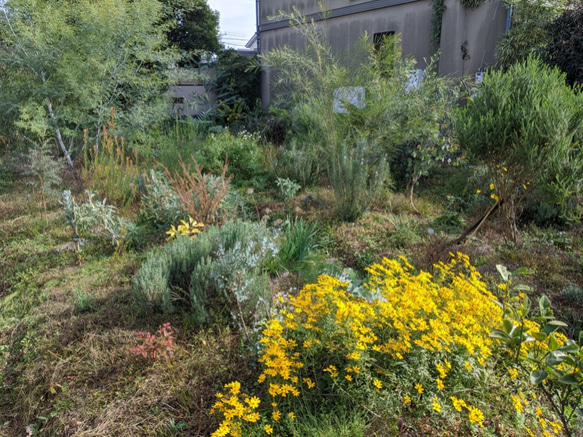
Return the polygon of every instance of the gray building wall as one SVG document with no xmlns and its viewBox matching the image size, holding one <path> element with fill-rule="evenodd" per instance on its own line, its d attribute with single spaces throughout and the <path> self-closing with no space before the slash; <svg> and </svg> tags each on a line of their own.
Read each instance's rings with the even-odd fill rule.
<svg viewBox="0 0 583 437">
<path fill-rule="evenodd" d="M 175 84 L 169 87 L 168 96 L 170 103 L 169 113 L 175 116 L 194 116 L 208 110 L 216 101 L 216 96 L 212 93 L 208 92 L 203 84 L 201 74 L 211 77 L 215 74 L 212 70 L 205 70 L 204 72 L 177 69 L 172 72 Z"/>
<path fill-rule="evenodd" d="M 333 49 L 338 53 L 342 53 L 358 42 L 365 32 L 372 38 L 375 33 L 390 32 L 401 34 L 402 55 L 415 57 L 418 69 L 426 66 L 425 60 L 431 56 L 436 47 L 431 42 L 431 22 L 433 14 L 432 4 L 427 0 L 329 0 L 324 3 L 331 13 L 323 25 L 324 32 Z M 462 76 L 476 73 L 479 68 L 484 68 L 494 63 L 494 48 L 505 32 L 506 11 L 501 0 L 487 1 L 477 10 L 468 10 L 457 0 L 446 0 L 446 10 L 443 17 L 440 48 L 441 54 L 438 71 L 442 75 Z M 286 45 L 298 48 L 303 47 L 303 42 L 298 34 L 290 28 L 287 21 L 275 21 L 271 19 L 279 10 L 290 11 L 294 5 L 303 13 L 316 20 L 322 20 L 317 0 L 294 1 L 290 0 L 260 0 L 259 9 L 260 51 L 265 54 L 275 47 Z M 270 74 L 267 70 L 262 77 L 262 97 L 265 106 L 271 101 Z"/>
</svg>

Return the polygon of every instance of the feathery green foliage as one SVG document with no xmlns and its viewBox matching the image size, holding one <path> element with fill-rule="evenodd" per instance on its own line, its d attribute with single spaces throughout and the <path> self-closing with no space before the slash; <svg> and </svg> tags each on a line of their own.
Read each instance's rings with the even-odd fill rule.
<svg viewBox="0 0 583 437">
<path fill-rule="evenodd" d="M 399 36 L 391 36 L 374 45 L 366 35 L 358 46 L 352 49 L 352 58 L 360 64 L 349 66 L 333 51 L 324 34 L 325 25 L 317 24 L 302 16 L 296 8 L 292 13 L 278 15 L 279 20 L 288 19 L 305 43 L 305 49 L 295 50 L 288 47 L 275 48 L 262 57 L 264 64 L 273 68 L 275 101 L 285 109 L 283 113 L 291 129 L 287 145 L 281 150 L 276 163 L 284 162 L 282 168 L 276 168 L 279 177 L 286 177 L 306 186 L 318 182 L 322 175 L 326 176 L 334 189 L 337 214 L 343 219 L 352 221 L 359 217 L 376 198 L 389 173 L 388 163 L 405 144 L 417 142 L 425 146 L 441 136 L 440 127 L 454 96 L 447 91 L 448 83 L 429 72 L 419 86 L 412 86 L 409 82 L 414 61 L 400 58 Z"/>
<path fill-rule="evenodd" d="M 58 198 L 60 194 L 59 187 L 62 183 L 61 178 L 61 173 L 63 169 L 63 162 L 54 159 L 48 143 L 46 141 L 38 145 L 33 146 L 29 151 L 27 158 L 27 169 L 26 173 L 34 178 L 31 182 L 32 187 L 40 192 L 44 215 L 46 220 L 47 208 L 47 204 L 49 200 Z"/>
<path fill-rule="evenodd" d="M 583 182 L 583 94 L 574 92 L 565 82 L 565 77 L 559 70 L 548 67 L 536 58 L 532 57 L 527 61 L 513 65 L 508 72 L 492 72 L 486 76 L 477 94 L 466 107 L 460 108 L 456 122 L 456 127 L 460 143 L 474 161 L 486 167 L 492 182 L 493 198 L 501 203 L 507 219 L 512 238 L 516 238 L 516 204 L 536 186 L 541 188 L 549 200 L 563 208 L 563 213 L 576 221 L 583 212 L 581 193 Z"/>
<path fill-rule="evenodd" d="M 38 0 L 10 0 L 0 4 L 0 61 L 2 68 L 0 75 L 0 111 L 6 120 L 1 135 L 11 138 L 15 136 L 14 123 L 21 120 L 20 128 L 34 134 L 29 127 L 48 119 L 48 136 L 55 137 L 70 166 L 82 142 L 81 131 L 86 128 L 97 144 L 100 129 L 107 119 L 112 106 L 118 109 L 118 120 L 122 129 L 131 125 L 137 132 L 159 120 L 165 105 L 163 90 L 167 85 L 166 68 L 175 58 L 174 53 L 165 47 L 164 28 L 159 24 L 162 4 L 155 0 L 110 0 L 67 2 L 58 2 Z"/>
</svg>

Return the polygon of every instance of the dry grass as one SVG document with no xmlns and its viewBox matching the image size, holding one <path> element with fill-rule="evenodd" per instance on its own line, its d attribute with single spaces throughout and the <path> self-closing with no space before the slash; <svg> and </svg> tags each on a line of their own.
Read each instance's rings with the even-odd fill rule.
<svg viewBox="0 0 583 437">
<path fill-rule="evenodd" d="M 49 227 L 40 218 L 40 208 L 25 202 L 24 194 L 3 196 L 1 230 L 4 237 L 0 242 L 2 278 L 0 282 L 0 403 L 0 435 L 13 436 L 27 435 L 27 428 L 41 435 L 86 436 L 116 436 L 173 435 L 168 426 L 173 422 L 186 424 L 188 435 L 207 435 L 217 420 L 208 415 L 217 390 L 232 379 L 248 380 L 250 373 L 247 366 L 242 366 L 238 352 L 242 341 L 237 334 L 227 330 L 195 332 L 189 329 L 187 316 L 178 314 L 168 318 L 156 314 L 145 317 L 134 304 L 130 293 L 131 279 L 143 255 L 128 253 L 119 255 L 112 262 L 110 246 L 96 243 L 88 245 L 80 255 L 66 249 L 56 250 L 70 239 L 55 207 L 49 215 Z M 155 331 L 162 323 L 170 321 L 177 335 L 177 352 L 172 363 L 159 362 L 151 365 L 128 351 L 136 345 L 135 334 L 139 331 Z M 93 304 L 89 309 L 79 310 L 79 294 L 88 296 Z"/>
</svg>

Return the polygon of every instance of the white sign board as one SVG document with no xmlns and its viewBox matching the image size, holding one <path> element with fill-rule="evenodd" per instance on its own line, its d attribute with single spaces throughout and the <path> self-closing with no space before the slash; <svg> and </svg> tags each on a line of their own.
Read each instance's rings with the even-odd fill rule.
<svg viewBox="0 0 583 437">
<path fill-rule="evenodd" d="M 352 105 L 359 109 L 363 109 L 366 105 L 365 97 L 366 93 L 365 88 L 359 86 L 357 87 L 341 87 L 334 90 L 334 112 L 339 113 L 349 113 L 345 105 L 348 104 Z"/>
</svg>

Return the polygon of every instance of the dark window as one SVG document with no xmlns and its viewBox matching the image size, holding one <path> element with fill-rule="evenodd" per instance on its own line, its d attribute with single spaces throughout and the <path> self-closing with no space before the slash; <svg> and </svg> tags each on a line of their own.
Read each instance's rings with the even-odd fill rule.
<svg viewBox="0 0 583 437">
<path fill-rule="evenodd" d="M 373 42 L 375 46 L 375 48 L 379 48 L 382 42 L 385 37 L 395 35 L 395 31 L 388 31 L 386 32 L 374 33 L 373 38 Z"/>
</svg>

